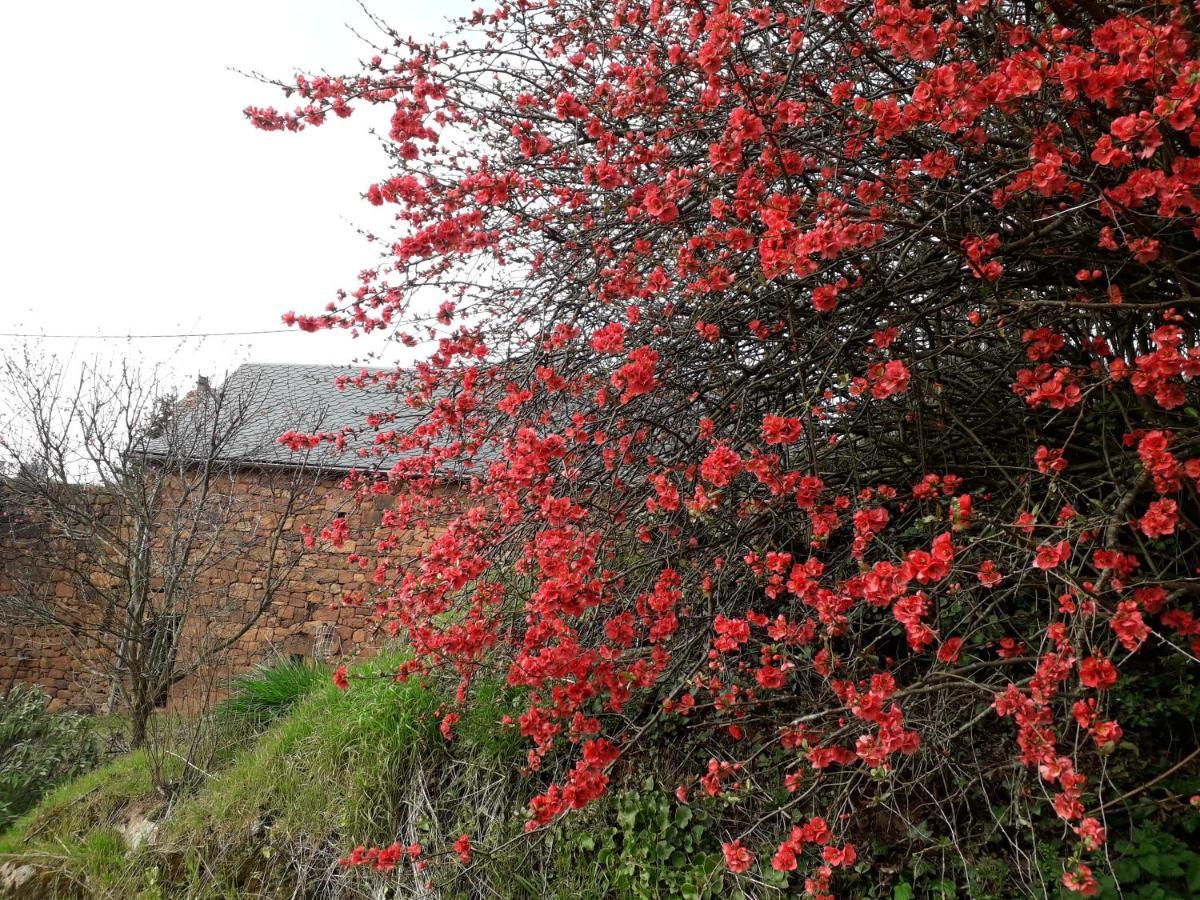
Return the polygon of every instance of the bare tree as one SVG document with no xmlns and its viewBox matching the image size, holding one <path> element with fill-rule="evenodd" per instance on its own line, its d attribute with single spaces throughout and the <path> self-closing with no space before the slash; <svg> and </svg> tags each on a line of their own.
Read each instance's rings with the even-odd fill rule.
<svg viewBox="0 0 1200 900">
<path fill-rule="evenodd" d="M 148 718 L 173 686 L 206 668 L 220 667 L 223 655 L 255 626 L 305 551 L 293 518 L 321 495 L 321 471 L 302 453 L 285 464 L 271 463 L 273 436 L 260 427 L 270 386 L 233 378 L 217 389 L 204 378 L 182 399 L 173 394 L 158 376 L 128 363 L 70 367 L 27 350 L 22 357 L 9 356 L 0 372 L 0 384 L 13 420 L 0 430 L 0 451 L 6 458 L 5 507 L 20 510 L 21 565 L 7 574 L 9 593 L 0 599 L 0 623 L 51 630 L 69 647 L 79 668 L 107 681 L 109 710 L 120 707 L 129 714 L 132 745 L 144 745 Z"/>
</svg>

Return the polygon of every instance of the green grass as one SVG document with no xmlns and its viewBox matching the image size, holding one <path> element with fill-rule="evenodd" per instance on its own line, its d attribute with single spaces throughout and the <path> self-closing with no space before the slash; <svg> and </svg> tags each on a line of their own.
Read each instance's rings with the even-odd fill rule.
<svg viewBox="0 0 1200 900">
<path fill-rule="evenodd" d="M 162 832 L 164 851 L 177 854 L 215 890 L 272 893 L 281 879 L 318 881 L 336 872 L 336 859 L 358 844 L 386 845 L 395 840 L 444 847 L 463 831 L 477 832 L 491 821 L 512 821 L 511 775 L 522 754 L 516 734 L 498 733 L 497 723 L 510 701 L 503 688 L 482 682 L 455 729 L 456 739 L 447 743 L 438 730 L 446 695 L 414 680 L 398 684 L 391 676 L 397 661 L 391 658 L 356 667 L 349 690 L 343 691 L 328 683 L 299 700 L 292 712 L 176 808 Z"/>
<path fill-rule="evenodd" d="M 260 729 L 280 719 L 308 694 L 319 687 L 328 684 L 330 676 L 325 667 L 311 664 L 301 659 L 281 658 L 257 665 L 251 672 L 233 679 L 231 695 L 217 707 L 216 716 L 234 726 L 243 725 Z"/>
<path fill-rule="evenodd" d="M 431 744 L 436 734 L 436 699 L 414 683 L 399 686 L 384 678 L 371 683 L 357 682 L 350 693 L 330 687 L 316 692 L 225 771 L 217 775 L 179 809 L 172 827 L 190 839 L 199 839 L 216 823 L 247 822 L 269 813 L 278 834 L 291 836 L 341 830 L 367 835 L 385 812 L 377 809 L 406 756 Z M 337 793 L 349 802 L 330 820 L 332 794 Z"/>
<path fill-rule="evenodd" d="M 79 839 L 95 829 L 117 823 L 134 804 L 142 805 L 148 813 L 164 802 L 155 796 L 149 761 L 144 750 L 123 755 L 83 776 L 52 791 L 32 810 L 21 817 L 0 835 L 0 857 L 25 853 L 30 847 L 53 846 Z"/>
<path fill-rule="evenodd" d="M 517 713 L 512 693 L 500 682 L 477 680 L 449 742 L 438 731 L 451 689 L 391 678 L 398 660 L 390 657 L 354 668 L 349 690 L 340 691 L 327 680 L 303 693 L 276 722 L 224 756 L 209 778 L 168 802 L 155 791 L 146 753 L 127 754 L 53 793 L 0 839 L 0 855 L 35 864 L 44 875 L 34 896 L 189 898 L 305 896 L 317 898 L 380 896 L 381 881 L 389 884 L 394 896 L 411 896 L 426 878 L 435 882 L 435 897 L 605 897 L 626 889 L 629 896 L 648 896 L 664 885 L 699 898 L 713 882 L 707 857 L 700 869 L 697 824 L 671 818 L 669 846 L 656 837 L 663 815 L 676 816 L 674 799 L 661 791 L 642 798 L 620 793 L 531 844 L 522 837 L 525 805 L 540 783 L 520 774 L 526 750 L 515 728 L 498 728 L 501 717 Z M 336 861 L 359 844 L 383 846 L 419 842 L 432 853 L 424 873 L 404 864 L 388 875 L 340 868 Z M 130 853 L 121 833 L 130 816 L 160 821 L 153 845 Z M 477 861 L 465 869 L 447 848 L 462 832 L 470 833 Z M 679 872 L 657 871 L 677 848 L 685 859 Z M 644 819 L 654 835 L 637 836 Z M 606 871 L 621 872 L 617 882 Z"/>
<path fill-rule="evenodd" d="M 136 897 L 140 892 L 130 889 L 130 880 L 142 878 L 127 853 L 127 847 L 119 827 L 135 817 L 155 818 L 166 808 L 165 798 L 154 789 L 151 763 L 144 751 L 125 754 L 46 795 L 38 805 L 0 834 L 0 862 L 11 860 L 33 864 L 40 874 L 26 887 L 24 896 L 44 898 L 72 897 Z M 168 762 L 166 775 L 177 777 L 183 764 Z"/>
</svg>

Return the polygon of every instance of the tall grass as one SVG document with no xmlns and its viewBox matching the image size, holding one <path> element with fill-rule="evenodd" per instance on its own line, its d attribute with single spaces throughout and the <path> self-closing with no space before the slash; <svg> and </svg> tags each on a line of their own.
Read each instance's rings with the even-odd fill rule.
<svg viewBox="0 0 1200 900">
<path fill-rule="evenodd" d="M 258 682 L 270 681 L 269 701 L 226 715 L 261 715 L 291 706 L 247 744 L 231 751 L 198 787 L 166 799 L 155 794 L 144 753 L 131 754 L 56 793 L 0 840 L 0 854 L 44 866 L 43 896 L 57 895 L 56 878 L 92 897 L 188 898 L 305 896 L 311 898 L 612 896 L 612 886 L 596 876 L 598 854 L 631 856 L 609 821 L 616 813 L 604 805 L 571 825 L 595 830 L 596 839 L 585 846 L 563 830 L 547 835 L 537 847 L 522 837 L 525 803 L 545 776 L 524 773 L 525 747 L 516 729 L 497 728 L 500 719 L 518 712 L 516 699 L 501 681 L 477 680 L 449 741 L 439 731 L 454 686 L 394 680 L 397 659 L 386 658 L 354 667 L 349 690 L 338 690 L 326 677 L 303 693 L 270 674 Z M 395 841 L 427 847 L 424 870 L 407 863 L 388 873 L 346 869 L 337 862 L 359 844 L 386 846 Z M 159 822 L 153 844 L 132 851 L 122 842 L 128 819 L 142 817 Z M 469 833 L 477 854 L 472 866 L 463 866 L 447 848 L 463 833 Z"/>
<path fill-rule="evenodd" d="M 328 682 L 329 674 L 324 667 L 309 663 L 302 659 L 278 658 L 258 665 L 250 672 L 232 679 L 231 695 L 217 707 L 217 717 L 255 728 L 262 728 L 276 721 L 289 711 L 304 697 L 319 686 Z"/>
</svg>

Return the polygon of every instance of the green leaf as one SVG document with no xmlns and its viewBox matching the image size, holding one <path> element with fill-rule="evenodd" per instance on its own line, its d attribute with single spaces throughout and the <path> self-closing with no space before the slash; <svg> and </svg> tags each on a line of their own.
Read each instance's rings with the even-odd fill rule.
<svg viewBox="0 0 1200 900">
<path fill-rule="evenodd" d="M 1186 883 L 1189 890 L 1193 893 L 1200 894 L 1200 856 L 1196 856 L 1192 860 L 1188 868 Z"/>
<path fill-rule="evenodd" d="M 1141 871 L 1138 863 L 1131 859 L 1118 859 L 1113 861 L 1113 871 L 1119 883 L 1123 886 L 1127 886 L 1138 880 Z"/>
<path fill-rule="evenodd" d="M 1165 854 L 1159 857 L 1160 869 L 1160 876 L 1172 879 L 1182 878 L 1185 874 L 1179 858 L 1173 855 L 1167 855 Z"/>
<path fill-rule="evenodd" d="M 893 900 L 913 900 L 914 894 L 914 889 L 909 883 L 898 883 L 893 890 Z"/>
<path fill-rule="evenodd" d="M 766 883 L 775 887 L 782 888 L 786 887 L 788 880 L 787 873 L 777 871 L 772 868 L 765 868 L 763 875 L 763 879 Z"/>
<path fill-rule="evenodd" d="M 630 832 L 634 830 L 637 818 L 637 813 L 636 808 L 627 808 L 618 812 L 617 817 L 618 824 L 623 831 Z"/>
<path fill-rule="evenodd" d="M 1155 853 L 1151 853 L 1144 855 L 1139 855 L 1137 860 L 1139 867 L 1152 876 L 1159 877 L 1162 873 L 1161 861 L 1159 855 Z"/>
</svg>

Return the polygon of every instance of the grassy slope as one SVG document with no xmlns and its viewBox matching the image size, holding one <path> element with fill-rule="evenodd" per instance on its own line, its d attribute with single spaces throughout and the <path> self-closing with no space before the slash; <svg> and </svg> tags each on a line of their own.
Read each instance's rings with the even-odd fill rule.
<svg viewBox="0 0 1200 900">
<path fill-rule="evenodd" d="M 280 897 L 380 897 L 386 883 L 396 896 L 503 897 L 714 896 L 720 890 L 719 857 L 702 818 L 657 789 L 621 792 L 534 842 L 521 838 L 524 805 L 537 783 L 519 775 L 525 752 L 516 730 L 496 728 L 502 715 L 515 712 L 507 692 L 499 685 L 479 682 L 448 743 L 438 731 L 443 695 L 413 681 L 399 685 L 386 675 L 393 660 L 360 666 L 348 692 L 322 683 L 276 724 L 250 740 L 194 792 L 179 796 L 168 811 L 153 790 L 145 754 L 128 754 L 52 794 L 0 838 L 0 857 L 35 863 L 50 873 L 31 896 L 142 897 Z M 388 875 L 342 869 L 336 860 L 358 844 L 385 846 L 395 840 L 430 847 L 422 871 L 407 863 Z M 130 852 L 121 830 L 131 816 L 161 819 L 153 845 Z M 447 848 L 461 833 L 469 833 L 476 850 L 474 864 L 465 868 Z"/>
<path fill-rule="evenodd" d="M 28 886 L 29 896 L 60 894 L 66 896 L 109 893 L 120 897 L 129 875 L 126 841 L 118 827 L 136 816 L 153 818 L 165 805 L 153 788 L 150 763 L 144 751 L 125 754 L 78 779 L 53 790 L 35 807 L 0 835 L 0 862 L 11 859 L 45 868 L 51 877 Z"/>
<path fill-rule="evenodd" d="M 507 702 L 499 689 L 485 685 L 455 728 L 456 739 L 448 744 L 438 732 L 440 696 L 415 682 L 397 684 L 385 675 L 390 661 L 361 666 L 349 692 L 324 684 L 300 702 L 293 712 L 252 741 L 192 794 L 180 797 L 161 822 L 153 847 L 130 855 L 120 830 L 130 817 L 162 817 L 165 804 L 155 796 L 145 753 L 127 754 L 52 793 L 0 837 L 0 860 L 27 862 L 68 874 L 55 889 L 65 895 L 158 896 L 164 886 L 168 896 L 276 896 L 297 883 L 328 887 L 330 894 L 368 882 L 369 876 L 345 876 L 335 860 L 358 843 L 386 845 L 395 840 L 447 847 L 460 832 L 486 830 L 498 821 L 515 828 L 511 772 L 520 752 L 516 735 L 498 733 L 495 726 Z"/>
</svg>

